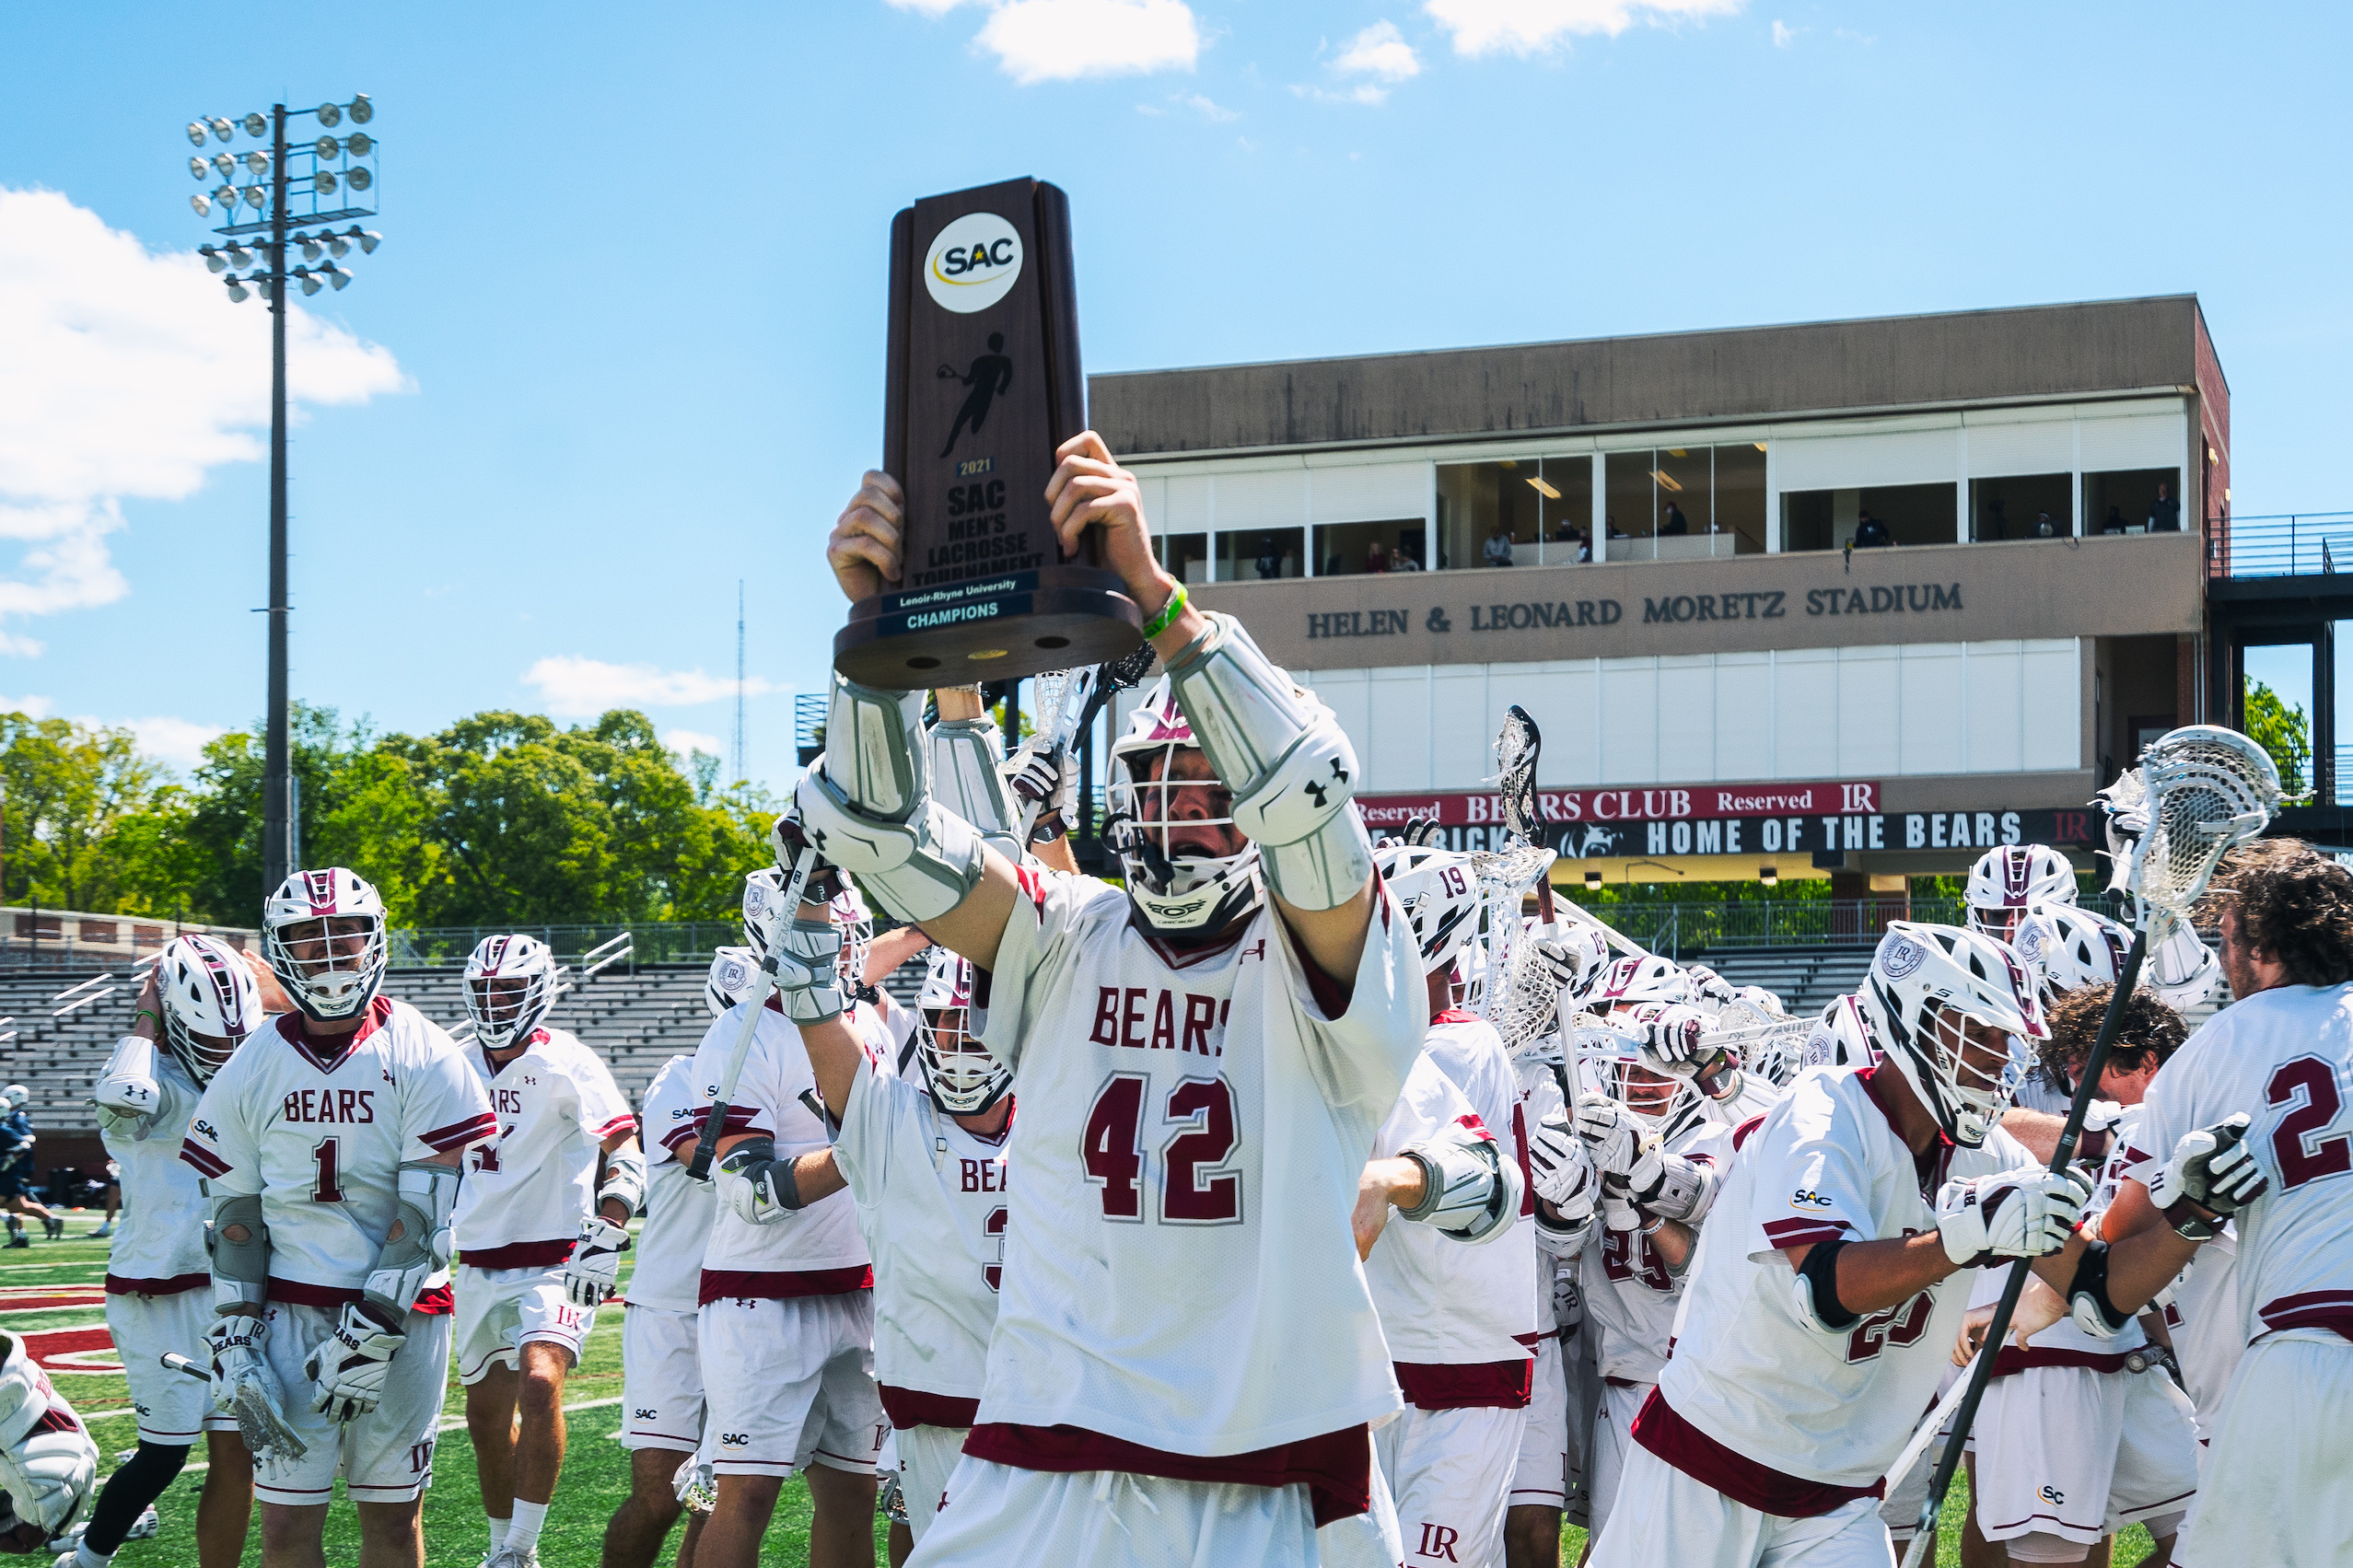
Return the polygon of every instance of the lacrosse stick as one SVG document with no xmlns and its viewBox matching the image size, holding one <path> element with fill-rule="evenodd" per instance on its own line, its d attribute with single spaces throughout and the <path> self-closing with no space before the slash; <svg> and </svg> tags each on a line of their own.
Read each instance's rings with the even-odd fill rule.
<svg viewBox="0 0 2353 1568">
<path fill-rule="evenodd" d="M 1498 763 L 1503 819 L 1508 829 L 1520 842 L 1537 844 L 1538 819 L 1534 779 L 1543 739 L 1534 719 L 1520 705 L 1510 705 L 1494 747 Z M 1537 887 L 1540 918 L 1549 927 L 1556 917 L 1548 868 Z"/>
<path fill-rule="evenodd" d="M 1155 655 L 1147 643 L 1122 659 L 1089 668 L 1046 672 L 1036 677 L 1036 701 L 1041 722 L 1039 730 L 1020 748 L 1053 759 L 1059 764 L 1070 747 L 1117 691 L 1135 688 L 1148 671 Z M 1024 801 L 1017 826 L 1018 842 L 1027 846 L 1048 804 L 1047 800 Z"/>
<path fill-rule="evenodd" d="M 263 1465 L 265 1476 L 274 1456 L 288 1465 L 302 1458 L 308 1454 L 308 1446 L 285 1423 L 281 1412 L 272 1405 L 267 1396 L 240 1386 L 231 1411 L 239 1425 L 240 1435 L 253 1458 Z M 209 1385 L 213 1375 L 206 1365 L 177 1353 L 166 1353 L 159 1359 L 164 1367 Z"/>
<path fill-rule="evenodd" d="M 1882 1483 L 1882 1493 L 1892 1496 L 1965 1396 L 1973 1377 L 1964 1376 L 1956 1378 L 1907 1442 L 1905 1447 L 1886 1471 Z M 1974 1375 L 1976 1361 L 1991 1358 L 1998 1347 L 1989 1341 L 1973 1360 L 1970 1368 Z"/>
<path fill-rule="evenodd" d="M 743 1017 L 688 1167 L 689 1175 L 696 1180 L 706 1180 L 760 1016 L 777 986 L 778 947 L 772 941 L 745 999 Z M 790 920 L 797 912 L 819 856 L 813 845 L 804 847 L 798 856 L 781 900 L 782 919 Z"/>
<path fill-rule="evenodd" d="M 2135 786 L 2114 786 L 2106 797 L 2127 807 L 2111 820 L 2111 843 L 2118 844 L 2117 827 L 2133 836 L 2122 861 L 2122 888 L 2136 897 L 2135 936 L 2119 973 L 2098 1036 L 2084 1065 L 2049 1168 L 2057 1173 L 2071 1162 L 2103 1067 L 2147 954 L 2152 927 L 2166 921 L 2186 921 L 2226 851 L 2260 834 L 2278 805 L 2281 792 L 2276 765 L 2263 749 L 2243 735 L 2219 726 L 2192 726 L 2168 732 L 2144 752 Z M 1954 1441 L 1948 1443 L 1933 1477 L 1904 1568 L 1916 1568 L 1929 1540 L 1994 1364 L 1993 1349 L 2005 1341 L 2032 1263 L 2021 1258 L 2012 1265 L 1987 1331 L 1986 1349 L 1974 1365 L 1953 1418 Z"/>
</svg>

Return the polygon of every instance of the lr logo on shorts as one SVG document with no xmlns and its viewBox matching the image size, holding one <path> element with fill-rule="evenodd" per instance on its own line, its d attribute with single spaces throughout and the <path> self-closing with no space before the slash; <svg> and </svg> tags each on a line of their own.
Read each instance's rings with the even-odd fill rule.
<svg viewBox="0 0 2353 1568">
<path fill-rule="evenodd" d="M 1459 1530 L 1454 1527 L 1424 1521 L 1420 1527 L 1420 1542 L 1414 1554 L 1418 1558 L 1452 1562 L 1461 1562 L 1454 1550 L 1459 1538 Z"/>
</svg>

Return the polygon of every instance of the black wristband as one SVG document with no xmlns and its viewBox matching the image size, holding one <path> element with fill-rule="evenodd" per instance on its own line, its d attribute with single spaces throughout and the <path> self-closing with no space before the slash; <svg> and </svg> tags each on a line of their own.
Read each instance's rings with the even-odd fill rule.
<svg viewBox="0 0 2353 1568">
<path fill-rule="evenodd" d="M 2134 1318 L 2134 1313 L 2120 1310 L 2111 1299 L 2108 1289 L 2108 1250 L 2104 1245 L 2090 1245 L 2084 1249 L 2068 1289 L 2068 1296 L 2070 1307 L 2078 1297 L 2089 1297 L 2112 1332 L 2120 1332 Z"/>
</svg>

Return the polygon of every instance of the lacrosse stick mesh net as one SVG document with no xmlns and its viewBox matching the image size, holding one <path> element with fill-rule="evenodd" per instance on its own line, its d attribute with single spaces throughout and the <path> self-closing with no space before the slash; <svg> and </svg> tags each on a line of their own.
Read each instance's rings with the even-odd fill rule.
<svg viewBox="0 0 2353 1568">
<path fill-rule="evenodd" d="M 1474 880 L 1479 889 L 1487 938 L 1486 962 L 1475 1006 L 1502 1037 L 1506 1049 L 1514 1053 L 1555 1029 L 1558 997 L 1520 913 L 1525 891 L 1548 872 L 1556 855 L 1544 846 L 1522 843 L 1502 850 L 1474 853 L 1471 857 Z"/>
<path fill-rule="evenodd" d="M 1532 778 L 1541 745 L 1540 735 L 1529 715 L 1516 705 L 1511 708 L 1496 741 L 1496 754 L 1499 771 L 1498 783 L 1506 825 L 1513 834 L 1526 842 L 1536 837 L 1536 816 Z"/>
<path fill-rule="evenodd" d="M 2132 851 L 2128 886 L 2149 910 L 2181 920 L 2203 893 L 2223 853 L 2260 834 L 2279 805 L 2280 790 L 2277 768 L 2267 754 L 2245 736 L 2217 726 L 2196 726 L 2174 730 L 2149 746 L 2138 773 L 2148 795 L 2140 807 L 2147 824 Z"/>
</svg>

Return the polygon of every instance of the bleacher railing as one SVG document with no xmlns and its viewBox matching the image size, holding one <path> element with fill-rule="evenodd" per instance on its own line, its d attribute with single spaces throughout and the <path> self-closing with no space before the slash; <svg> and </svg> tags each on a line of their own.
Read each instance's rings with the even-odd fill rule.
<svg viewBox="0 0 2353 1568">
<path fill-rule="evenodd" d="M 733 922 L 479 925 L 475 926 L 394 930 L 389 934 L 390 966 L 397 969 L 461 964 L 484 936 L 518 933 L 540 937 L 563 962 L 600 974 L 633 972 L 638 965 L 707 960 L 716 947 L 742 943 L 741 924 Z"/>
<path fill-rule="evenodd" d="M 2324 575 L 2353 571 L 2353 512 L 2338 511 L 2321 513 L 2231 516 L 2225 528 L 2219 518 L 2208 520 L 2209 571 L 2217 576 L 2242 577 Z"/>
<path fill-rule="evenodd" d="M 1875 946 L 1891 920 L 1958 925 L 1965 923 L 1965 907 L 1960 900 L 1913 898 L 1893 893 L 1866 900 L 1762 900 L 1716 904 L 1686 902 L 1596 904 L 1590 912 L 1648 950 L 1672 957 L 1710 949 Z M 2119 919 L 2121 900 L 2104 894 L 2079 901 Z"/>
</svg>

